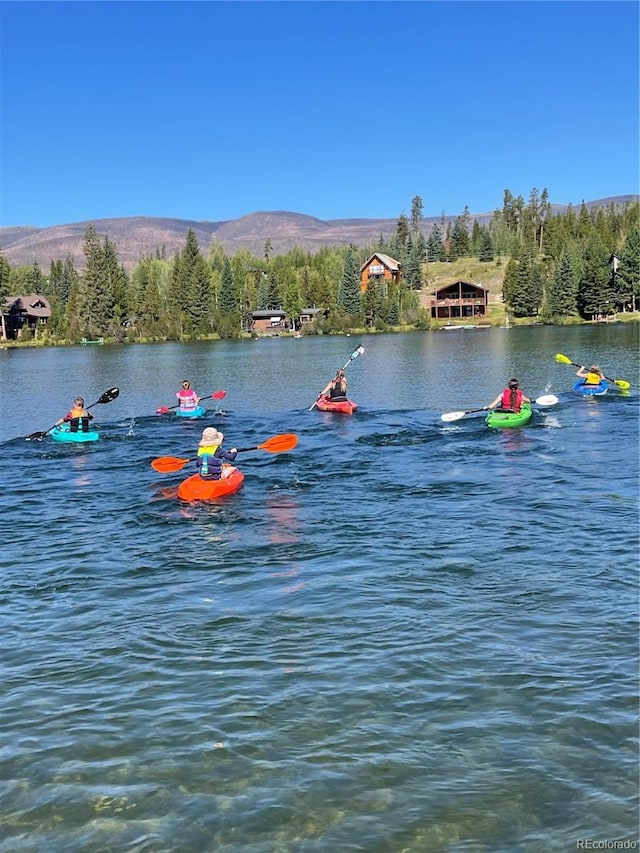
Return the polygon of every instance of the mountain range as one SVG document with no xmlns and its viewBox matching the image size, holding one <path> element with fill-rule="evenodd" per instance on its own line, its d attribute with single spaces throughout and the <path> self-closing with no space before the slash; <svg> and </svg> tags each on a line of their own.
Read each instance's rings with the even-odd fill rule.
<svg viewBox="0 0 640 853">
<path fill-rule="evenodd" d="M 284 254 L 296 246 L 313 253 L 324 247 L 349 245 L 364 246 L 377 243 L 382 235 L 385 240 L 395 233 L 399 217 L 384 219 L 345 219 L 321 220 L 305 214 L 283 211 L 253 213 L 233 220 L 212 222 L 169 218 L 135 217 L 100 219 L 47 227 L 13 226 L 0 227 L 0 250 L 12 268 L 37 262 L 43 271 L 48 270 L 52 260 L 62 260 L 71 255 L 76 269 L 80 270 L 84 267 L 83 240 L 87 225 L 92 222 L 101 238 L 107 237 L 115 244 L 119 260 L 130 271 L 142 257 L 162 252 L 169 259 L 183 247 L 186 234 L 190 228 L 194 231 L 203 254 L 207 254 L 211 241 L 216 240 L 229 256 L 241 249 L 248 249 L 255 257 L 263 257 L 267 241 L 271 244 L 270 255 Z M 624 195 L 584 202 L 588 209 L 638 201 L 639 195 Z M 453 222 L 457 216 L 423 217 L 421 230 L 427 238 L 435 222 Z M 487 226 L 493 215 L 493 211 L 470 215 L 470 221 Z M 553 213 L 566 212 L 568 205 L 552 204 Z"/>
</svg>

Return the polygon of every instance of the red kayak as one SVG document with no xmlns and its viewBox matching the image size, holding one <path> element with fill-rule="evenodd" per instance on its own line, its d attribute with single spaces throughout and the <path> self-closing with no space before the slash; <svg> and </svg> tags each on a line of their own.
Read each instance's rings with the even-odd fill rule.
<svg viewBox="0 0 640 853">
<path fill-rule="evenodd" d="M 331 398 L 327 396 L 320 396 L 316 402 L 316 406 L 319 410 L 324 411 L 341 413 L 351 415 L 358 409 L 358 405 L 352 401 L 346 398 Z"/>
<path fill-rule="evenodd" d="M 244 474 L 237 468 L 233 466 L 224 466 L 230 473 L 218 480 L 206 480 L 195 474 L 189 477 L 178 486 L 178 498 L 187 501 L 210 501 L 235 492 L 240 489 L 244 479 Z"/>
</svg>

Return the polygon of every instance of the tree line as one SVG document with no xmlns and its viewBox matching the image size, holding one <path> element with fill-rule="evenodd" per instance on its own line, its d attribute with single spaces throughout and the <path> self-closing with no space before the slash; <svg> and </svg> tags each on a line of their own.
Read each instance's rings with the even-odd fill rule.
<svg viewBox="0 0 640 853">
<path fill-rule="evenodd" d="M 269 239 L 260 258 L 243 249 L 229 256 L 215 239 L 204 254 L 193 231 L 189 229 L 182 247 L 169 259 L 162 250 L 140 258 L 129 273 L 119 261 L 116 245 L 107 237 L 101 239 L 92 223 L 87 226 L 83 239 L 84 269 L 76 271 L 72 258 L 53 260 L 47 273 L 36 264 L 11 268 L 0 250 L 0 305 L 11 295 L 38 293 L 48 297 L 53 313 L 43 336 L 52 342 L 109 336 L 117 340 L 173 340 L 196 339 L 216 334 L 223 338 L 236 337 L 249 328 L 254 310 L 283 310 L 294 319 L 306 308 L 321 307 L 313 330 L 327 333 L 368 326 L 384 330 L 402 325 L 428 329 L 431 320 L 417 296 L 427 281 L 429 264 L 473 257 L 484 263 L 506 263 L 502 293 L 506 309 L 516 317 L 529 317 L 557 323 L 609 315 L 619 311 L 640 309 L 640 207 L 638 202 L 589 210 L 585 205 L 554 214 L 546 190 L 533 189 L 527 201 L 505 189 L 502 208 L 494 211 L 488 227 L 472 221 L 467 208 L 451 222 L 442 216 L 425 239 L 422 229 L 424 203 L 419 195 L 412 199 L 410 216 L 400 215 L 393 235 L 366 246 L 325 247 L 312 254 L 298 247 L 274 257 Z M 360 268 L 374 252 L 388 255 L 400 262 L 403 276 L 397 283 L 373 277 L 361 292 Z"/>
</svg>

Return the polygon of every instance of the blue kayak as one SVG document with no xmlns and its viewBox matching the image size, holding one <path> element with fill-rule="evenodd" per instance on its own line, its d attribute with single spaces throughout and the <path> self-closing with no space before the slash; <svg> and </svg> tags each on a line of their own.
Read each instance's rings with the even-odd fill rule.
<svg viewBox="0 0 640 853">
<path fill-rule="evenodd" d="M 83 431 L 79 430 L 75 432 L 71 431 L 68 424 L 63 424 L 50 430 L 49 434 L 53 440 L 60 442 L 75 443 L 85 443 L 99 440 L 99 434 L 96 430 Z"/>
<path fill-rule="evenodd" d="M 599 395 L 603 395 L 607 393 L 609 387 L 607 382 L 603 381 L 595 385 L 587 384 L 583 379 L 578 381 L 573 384 L 573 390 L 580 394 L 588 396 Z"/>
<path fill-rule="evenodd" d="M 205 415 L 206 411 L 203 407 L 197 406 L 196 408 L 187 410 L 182 410 L 179 408 L 175 411 L 176 416 L 184 418 L 196 418 L 201 417 Z"/>
</svg>

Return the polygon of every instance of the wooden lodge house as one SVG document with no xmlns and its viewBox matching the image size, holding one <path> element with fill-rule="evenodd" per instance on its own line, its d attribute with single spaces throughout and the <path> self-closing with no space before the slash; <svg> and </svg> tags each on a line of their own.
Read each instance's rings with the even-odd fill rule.
<svg viewBox="0 0 640 853">
<path fill-rule="evenodd" d="M 381 281 L 388 284 L 399 281 L 402 276 L 401 265 L 398 261 L 383 253 L 375 253 L 360 267 L 360 288 L 362 293 L 366 292 L 369 281 Z"/>
<path fill-rule="evenodd" d="M 51 315 L 51 308 L 47 299 L 39 293 L 21 296 L 10 296 L 5 299 L 1 307 L 0 318 L 0 340 L 14 340 L 21 339 L 25 333 L 29 333 L 32 338 L 36 337 L 38 327 L 45 326 Z"/>
<path fill-rule="evenodd" d="M 483 319 L 488 316 L 489 290 L 481 285 L 459 280 L 443 286 L 432 292 L 429 297 L 428 303 L 431 319 L 446 320 L 465 319 L 472 320 Z"/>
</svg>

